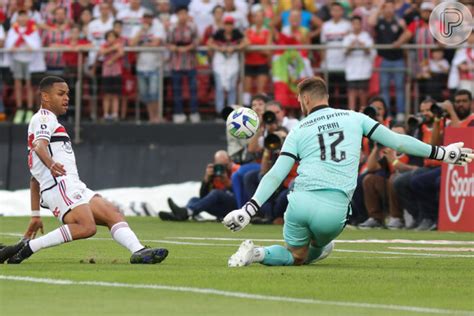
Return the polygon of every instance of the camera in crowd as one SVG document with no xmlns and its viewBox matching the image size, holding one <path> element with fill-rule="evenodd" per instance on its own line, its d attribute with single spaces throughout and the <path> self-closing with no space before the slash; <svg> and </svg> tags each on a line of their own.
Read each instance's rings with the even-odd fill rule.
<svg viewBox="0 0 474 316">
<path fill-rule="evenodd" d="M 448 117 L 448 113 L 447 112 L 444 108 L 442 104 L 443 103 L 433 103 L 433 104 L 430 109 L 433 114 L 436 118 L 443 118 Z"/>
<path fill-rule="evenodd" d="M 288 133 L 288 132 L 285 127 L 280 127 L 273 133 L 269 133 L 264 139 L 264 148 L 273 152 L 276 151 L 280 150 Z"/>
<path fill-rule="evenodd" d="M 221 176 L 225 174 L 226 170 L 226 166 L 221 164 L 214 164 L 213 168 L 214 176 Z"/>
<path fill-rule="evenodd" d="M 422 114 L 415 114 L 417 115 L 410 116 L 407 120 L 407 126 L 409 131 L 413 131 L 419 128 L 419 126 L 425 123 L 426 119 Z"/>
<path fill-rule="evenodd" d="M 268 124 L 268 125 L 272 124 L 277 123 L 277 118 L 274 112 L 270 111 L 265 111 L 263 114 L 262 119 L 264 123 L 264 124 Z"/>
</svg>

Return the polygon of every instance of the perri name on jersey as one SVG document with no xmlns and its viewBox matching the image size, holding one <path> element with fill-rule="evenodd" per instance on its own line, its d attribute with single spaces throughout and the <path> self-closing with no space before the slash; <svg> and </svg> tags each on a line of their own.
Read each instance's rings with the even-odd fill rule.
<svg viewBox="0 0 474 316">
<path fill-rule="evenodd" d="M 338 123 L 336 122 L 332 122 L 334 123 L 330 123 L 318 126 L 318 132 L 325 131 L 338 128 L 340 127 Z"/>
</svg>

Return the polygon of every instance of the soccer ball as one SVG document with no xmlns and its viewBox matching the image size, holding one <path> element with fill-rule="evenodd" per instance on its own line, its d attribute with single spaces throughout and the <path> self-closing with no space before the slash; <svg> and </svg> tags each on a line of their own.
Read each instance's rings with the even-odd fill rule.
<svg viewBox="0 0 474 316">
<path fill-rule="evenodd" d="M 256 112 L 249 108 L 242 107 L 237 109 L 236 109 L 230 113 L 226 121 L 227 131 L 230 135 L 238 139 L 249 139 L 255 135 L 259 126 L 259 118 Z"/>
</svg>

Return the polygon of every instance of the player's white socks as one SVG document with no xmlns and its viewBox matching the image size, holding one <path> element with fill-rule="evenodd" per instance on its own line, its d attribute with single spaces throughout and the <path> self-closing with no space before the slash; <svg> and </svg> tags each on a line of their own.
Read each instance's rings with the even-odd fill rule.
<svg viewBox="0 0 474 316">
<path fill-rule="evenodd" d="M 264 259 L 265 255 L 265 251 L 264 247 L 256 247 L 253 249 L 253 253 L 252 262 L 262 262 Z"/>
<path fill-rule="evenodd" d="M 113 239 L 133 253 L 144 248 L 144 246 L 140 242 L 134 232 L 129 227 L 128 223 L 124 222 L 119 222 L 111 227 L 110 231 Z"/>
<path fill-rule="evenodd" d="M 34 253 L 44 248 L 52 247 L 60 244 L 72 241 L 73 239 L 70 231 L 68 225 L 64 225 L 51 232 L 45 235 L 35 239 L 29 241 L 29 245 L 31 249 Z"/>
</svg>

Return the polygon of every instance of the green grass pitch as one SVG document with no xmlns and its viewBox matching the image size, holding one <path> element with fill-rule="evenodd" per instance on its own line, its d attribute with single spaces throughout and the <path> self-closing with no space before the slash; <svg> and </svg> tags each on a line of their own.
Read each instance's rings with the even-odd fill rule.
<svg viewBox="0 0 474 316">
<path fill-rule="evenodd" d="M 451 245 L 384 243 L 337 243 L 335 251 L 325 260 L 313 265 L 298 267 L 267 267 L 257 264 L 243 268 L 227 268 L 227 259 L 237 248 L 241 239 L 282 239 L 282 226 L 250 226 L 240 233 L 230 233 L 219 223 L 167 223 L 155 218 L 130 218 L 129 223 L 144 243 L 154 247 L 167 247 L 170 255 L 163 263 L 156 265 L 129 265 L 129 252 L 114 242 L 105 228 L 99 228 L 97 235 L 91 240 L 78 241 L 41 251 L 20 265 L 1 265 L 0 270 L 0 310 L 2 315 L 244 315 L 441 315 L 449 314 L 474 315 L 474 234 L 377 230 L 367 231 L 347 229 L 337 238 L 342 241 L 371 239 L 388 240 L 396 239 L 464 241 L 468 243 Z M 0 217 L 0 243 L 13 244 L 19 239 L 15 234 L 23 233 L 29 218 Z M 58 223 L 52 218 L 44 218 L 46 232 L 56 228 Z M 260 245 L 269 245 L 277 242 L 255 241 Z M 420 250 L 404 249 L 413 247 L 436 248 Z M 441 248 L 463 248 L 456 252 Z M 93 258 L 95 263 L 88 263 Z"/>
</svg>

